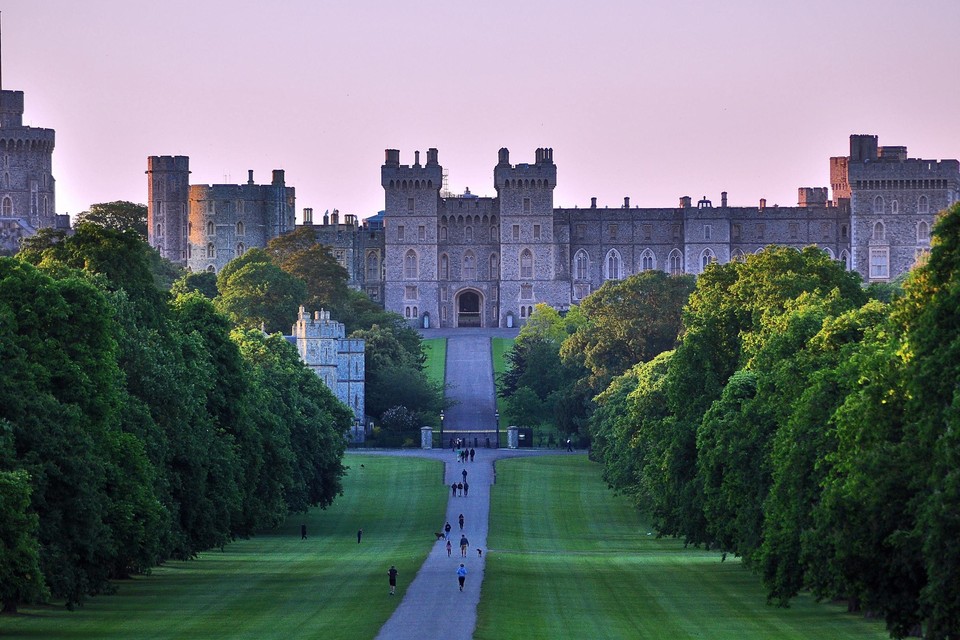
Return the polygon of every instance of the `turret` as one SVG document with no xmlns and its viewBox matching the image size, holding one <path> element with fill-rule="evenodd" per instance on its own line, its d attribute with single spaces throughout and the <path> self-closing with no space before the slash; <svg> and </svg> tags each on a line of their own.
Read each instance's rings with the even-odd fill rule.
<svg viewBox="0 0 960 640">
<path fill-rule="evenodd" d="M 177 264 L 185 266 L 188 257 L 187 251 L 189 180 L 189 158 L 185 156 L 149 156 L 147 173 L 148 179 L 148 243 L 159 250 L 162 256 Z"/>
</svg>

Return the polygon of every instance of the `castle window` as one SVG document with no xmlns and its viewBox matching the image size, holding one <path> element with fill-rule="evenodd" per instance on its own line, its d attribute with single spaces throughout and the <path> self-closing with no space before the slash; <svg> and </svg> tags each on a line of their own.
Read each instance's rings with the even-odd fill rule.
<svg viewBox="0 0 960 640">
<path fill-rule="evenodd" d="M 207 223 L 207 236 L 211 236 L 215 235 L 215 227 L 214 223 L 211 221 Z"/>
<path fill-rule="evenodd" d="M 869 274 L 870 278 L 887 278 L 889 275 L 889 249 L 886 247 L 875 248 L 870 249 L 870 254 Z"/>
<path fill-rule="evenodd" d="M 530 213 L 531 211 L 531 202 L 530 198 L 523 198 L 523 212 L 526 213 Z"/>
<path fill-rule="evenodd" d="M 733 240 L 740 240 L 742 231 L 742 228 L 740 224 L 733 224 L 731 230 L 731 235 Z"/>
<path fill-rule="evenodd" d="M 514 224 L 513 226 L 512 224 L 512 237 L 514 241 L 519 241 L 520 237 L 520 227 L 518 224 Z"/>
<path fill-rule="evenodd" d="M 404 291 L 406 300 L 418 300 L 418 287 L 414 285 L 410 286 L 405 286 Z"/>
<path fill-rule="evenodd" d="M 440 288 L 440 297 L 441 301 L 446 302 L 448 299 L 448 291 L 447 287 L 443 286 L 441 287 Z"/>
<path fill-rule="evenodd" d="M 575 256 L 574 261 L 574 278 L 577 280 L 587 280 L 589 277 L 589 259 L 587 253 L 581 249 Z"/>
<path fill-rule="evenodd" d="M 192 222 L 188 222 L 187 225 L 187 233 L 189 236 L 192 232 Z"/>
<path fill-rule="evenodd" d="M 789 231 L 789 235 L 791 239 L 797 239 L 798 237 L 799 225 L 796 223 L 789 223 L 788 227 Z"/>
<path fill-rule="evenodd" d="M 425 226 L 423 225 L 419 225 L 418 228 L 418 241 L 423 243 L 426 239 L 425 230 Z"/>
<path fill-rule="evenodd" d="M 9 189 L 10 189 L 10 174 L 8 173 L 4 173 L 4 188 Z"/>
<path fill-rule="evenodd" d="M 676 224 L 672 226 L 672 236 L 674 240 L 679 240 L 681 237 L 681 225 Z"/>
<path fill-rule="evenodd" d="M 641 255 L 641 271 L 649 271 L 655 269 L 655 257 L 652 251 L 646 248 Z"/>
<path fill-rule="evenodd" d="M 338 263 L 342 266 L 346 267 L 346 256 L 344 250 L 335 250 L 335 258 Z"/>
<path fill-rule="evenodd" d="M 379 262 L 377 252 L 371 251 L 367 253 L 366 264 L 366 280 L 371 281 L 379 280 Z"/>
<path fill-rule="evenodd" d="M 671 275 L 681 275 L 683 272 L 683 257 L 681 253 L 678 249 L 673 249 L 668 257 L 670 270 L 669 271 Z"/>
<path fill-rule="evenodd" d="M 872 239 L 875 240 L 884 240 L 885 236 L 885 230 L 884 226 L 882 222 L 879 221 L 874 224 Z"/>
<path fill-rule="evenodd" d="M 43 207 L 42 211 L 44 215 L 48 215 L 50 213 L 49 209 L 49 205 L 48 198 L 45 194 L 43 197 L 42 203 L 43 201 Z"/>
<path fill-rule="evenodd" d="M 929 225 L 926 221 L 920 221 L 917 228 L 917 237 L 918 241 L 926 242 L 930 240 L 930 236 Z"/>
<path fill-rule="evenodd" d="M 474 280 L 476 276 L 476 262 L 474 254 L 469 251 L 464 255 L 463 262 L 462 279 L 467 280 Z"/>
<path fill-rule="evenodd" d="M 918 214 L 929 214 L 929 202 L 927 196 L 920 196 L 918 202 Z"/>
<path fill-rule="evenodd" d="M 541 240 L 541 225 L 537 224 L 533 224 L 533 238 L 536 242 L 537 241 Z"/>
<path fill-rule="evenodd" d="M 405 226 L 403 225 L 398 225 L 397 228 L 397 241 L 401 241 L 401 242 L 405 240 Z"/>
<path fill-rule="evenodd" d="M 531 300 L 534 298 L 533 291 L 533 286 L 530 284 L 522 284 L 520 288 L 521 298 L 523 300 Z"/>
<path fill-rule="evenodd" d="M 243 243 L 238 243 L 236 246 L 236 255 L 239 256 L 243 255 L 245 251 L 245 247 Z"/>
<path fill-rule="evenodd" d="M 418 318 L 419 316 L 418 308 L 419 307 L 415 306 L 413 308 L 413 316 L 414 318 Z"/>
<path fill-rule="evenodd" d="M 439 239 L 442 241 L 446 241 L 447 239 L 447 227 L 445 226 L 441 226 L 440 229 Z"/>
<path fill-rule="evenodd" d="M 489 262 L 490 274 L 490 279 L 499 279 L 499 263 L 498 258 L 496 254 L 491 254 Z"/>
<path fill-rule="evenodd" d="M 821 236 L 823 240 L 829 240 L 831 233 L 831 224 L 828 222 L 822 222 L 820 225 Z"/>
<path fill-rule="evenodd" d="M 446 308 L 445 306 L 441 308 L 441 320 L 442 322 L 446 322 L 448 318 L 447 311 L 447 306 Z"/>
<path fill-rule="evenodd" d="M 498 229 L 495 225 L 490 228 L 490 238 L 492 242 L 495 242 L 499 240 L 498 233 Z"/>
<path fill-rule="evenodd" d="M 705 225 L 703 230 L 704 232 L 704 239 L 707 240 L 711 240 L 712 238 L 712 226 L 710 225 Z"/>
<path fill-rule="evenodd" d="M 208 242 L 206 250 L 206 257 L 209 258 L 214 258 L 216 257 L 215 252 L 215 248 L 213 244 Z"/>
<path fill-rule="evenodd" d="M 764 240 L 765 230 L 765 223 L 758 223 L 756 226 L 756 239 L 760 240 Z"/>
<path fill-rule="evenodd" d="M 575 228 L 575 239 L 582 240 L 585 238 L 586 225 L 582 224 L 577 224 Z"/>
<path fill-rule="evenodd" d="M 412 197 L 407 199 L 407 208 L 408 212 L 413 213 L 415 210 L 415 201 Z"/>
<path fill-rule="evenodd" d="M 440 256 L 439 271 L 439 277 L 441 280 L 445 280 L 449 279 L 449 259 L 446 253 Z"/>
<path fill-rule="evenodd" d="M 892 200 L 891 203 L 891 214 L 895 214 L 899 213 L 899 205 L 897 200 Z"/>
<path fill-rule="evenodd" d="M 465 229 L 465 242 L 469 243 L 473 242 L 473 227 L 468 225 Z"/>
<path fill-rule="evenodd" d="M 410 306 L 406 306 L 404 310 L 404 314 L 405 318 L 411 318 L 411 308 Z"/>
<path fill-rule="evenodd" d="M 239 220 L 236 224 L 236 234 L 237 236 L 241 236 L 245 235 L 245 227 L 243 222 Z"/>
<path fill-rule="evenodd" d="M 846 224 L 842 224 L 840 228 L 840 232 L 841 240 L 844 241 L 848 240 L 848 227 Z"/>
<path fill-rule="evenodd" d="M 216 267 L 213 265 L 208 265 L 208 268 L 207 266 L 206 271 L 212 273 L 216 273 Z"/>
<path fill-rule="evenodd" d="M 574 284 L 573 291 L 573 297 L 577 300 L 581 300 L 589 295 L 590 291 L 590 285 L 587 283 L 580 283 Z"/>
<path fill-rule="evenodd" d="M 746 259 L 746 257 L 743 251 L 739 249 L 733 251 L 731 258 L 733 262 L 744 263 Z"/>
<path fill-rule="evenodd" d="M 406 279 L 416 279 L 418 276 L 418 258 L 416 252 L 411 249 L 406 254 L 404 260 L 404 275 Z"/>
<path fill-rule="evenodd" d="M 644 240 L 648 241 L 652 239 L 652 225 L 646 224 L 642 226 L 643 238 Z"/>
<path fill-rule="evenodd" d="M 616 249 L 611 249 L 607 254 L 605 262 L 605 280 L 621 280 L 621 257 L 619 253 Z"/>
<path fill-rule="evenodd" d="M 831 260 L 835 260 L 836 259 L 834 254 L 832 250 L 828 247 L 824 247 L 822 250 Z"/>
<path fill-rule="evenodd" d="M 186 252 L 186 256 L 188 259 L 192 259 L 192 245 L 188 244 L 187 243 Z"/>
<path fill-rule="evenodd" d="M 530 250 L 524 249 L 521 253 L 519 258 L 520 274 L 521 278 L 533 278 L 533 255 Z"/>
<path fill-rule="evenodd" d="M 608 232 L 610 240 L 616 240 L 618 235 L 618 224 L 610 224 L 608 227 Z"/>
<path fill-rule="evenodd" d="M 159 237 L 163 235 L 163 228 L 161 224 L 157 223 L 155 226 L 155 235 Z"/>
<path fill-rule="evenodd" d="M 879 195 L 875 197 L 873 205 L 873 213 L 876 215 L 882 215 L 884 212 L 884 201 L 883 197 Z"/>
<path fill-rule="evenodd" d="M 716 262 L 716 258 L 714 254 L 711 249 L 707 248 L 701 253 L 701 271 L 706 270 L 707 266 L 712 263 Z"/>
<path fill-rule="evenodd" d="M 525 318 L 526 316 L 526 308 L 525 306 L 521 306 L 520 309 L 520 316 L 521 318 Z"/>
<path fill-rule="evenodd" d="M 839 262 L 841 262 L 847 270 L 850 270 L 850 255 L 845 249 L 840 252 Z"/>
</svg>

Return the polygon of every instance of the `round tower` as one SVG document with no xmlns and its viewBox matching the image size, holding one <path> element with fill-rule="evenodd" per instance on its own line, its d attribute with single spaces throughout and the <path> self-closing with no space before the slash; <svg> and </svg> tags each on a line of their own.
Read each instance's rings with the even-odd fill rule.
<svg viewBox="0 0 960 640">
<path fill-rule="evenodd" d="M 22 126 L 24 95 L 22 91 L 2 90 L 0 94 L 0 217 L 16 217 L 26 221 L 35 229 L 56 226 L 55 201 L 55 183 L 52 173 L 52 155 L 55 143 L 55 132 L 51 129 Z"/>
<path fill-rule="evenodd" d="M 147 173 L 148 179 L 148 240 L 150 245 L 158 249 L 163 257 L 178 265 L 186 266 L 188 258 L 188 224 L 189 160 L 188 156 L 149 156 Z"/>
</svg>

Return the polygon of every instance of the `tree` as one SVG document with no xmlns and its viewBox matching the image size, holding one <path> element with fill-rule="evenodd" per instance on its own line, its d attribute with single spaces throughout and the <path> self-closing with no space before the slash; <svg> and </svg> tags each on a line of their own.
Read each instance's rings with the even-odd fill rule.
<svg viewBox="0 0 960 640">
<path fill-rule="evenodd" d="M 288 332 L 294 323 L 298 307 L 306 296 L 306 286 L 303 281 L 285 272 L 272 263 L 267 253 L 258 249 L 253 249 L 226 264 L 218 276 L 217 285 L 220 294 L 215 300 L 216 307 L 237 325 L 250 328 L 262 327 L 269 332 Z"/>
<path fill-rule="evenodd" d="M 304 305 L 313 310 L 324 308 L 338 311 L 348 300 L 348 290 L 347 284 L 349 277 L 347 270 L 336 261 L 328 246 L 316 242 L 316 231 L 313 227 L 303 226 L 292 232 L 277 237 L 269 242 L 266 251 L 274 263 L 286 272 L 304 281 L 307 287 Z"/>
<path fill-rule="evenodd" d="M 36 514 L 31 511 L 31 487 L 29 475 L 23 471 L 0 471 L 0 601 L 3 613 L 15 613 L 19 604 L 44 601 L 49 595 L 39 564 L 38 519 Z M 0 428 L 9 432 L 10 426 L 0 423 Z M 12 448 L 12 441 L 5 446 Z M 0 434 L 3 439 L 10 440 L 8 432 L 6 439 Z"/>
<path fill-rule="evenodd" d="M 173 296 L 183 295 L 192 292 L 197 292 L 211 300 L 215 299 L 219 293 L 217 286 L 217 274 L 207 271 L 187 273 L 174 282 L 170 291 Z"/>
<path fill-rule="evenodd" d="M 113 202 L 93 204 L 88 211 L 81 212 L 77 217 L 76 225 L 87 223 L 119 231 L 131 231 L 137 234 L 145 241 L 147 240 L 147 205 L 133 203 L 128 201 L 115 201 Z"/>
</svg>

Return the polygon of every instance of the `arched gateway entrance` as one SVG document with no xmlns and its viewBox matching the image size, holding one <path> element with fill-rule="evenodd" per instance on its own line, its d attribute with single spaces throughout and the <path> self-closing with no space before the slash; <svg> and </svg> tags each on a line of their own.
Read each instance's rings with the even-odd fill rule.
<svg viewBox="0 0 960 640">
<path fill-rule="evenodd" d="M 473 290 L 466 290 L 459 293 L 456 299 L 457 321 L 457 327 L 482 327 L 482 298 L 480 294 Z"/>
</svg>

